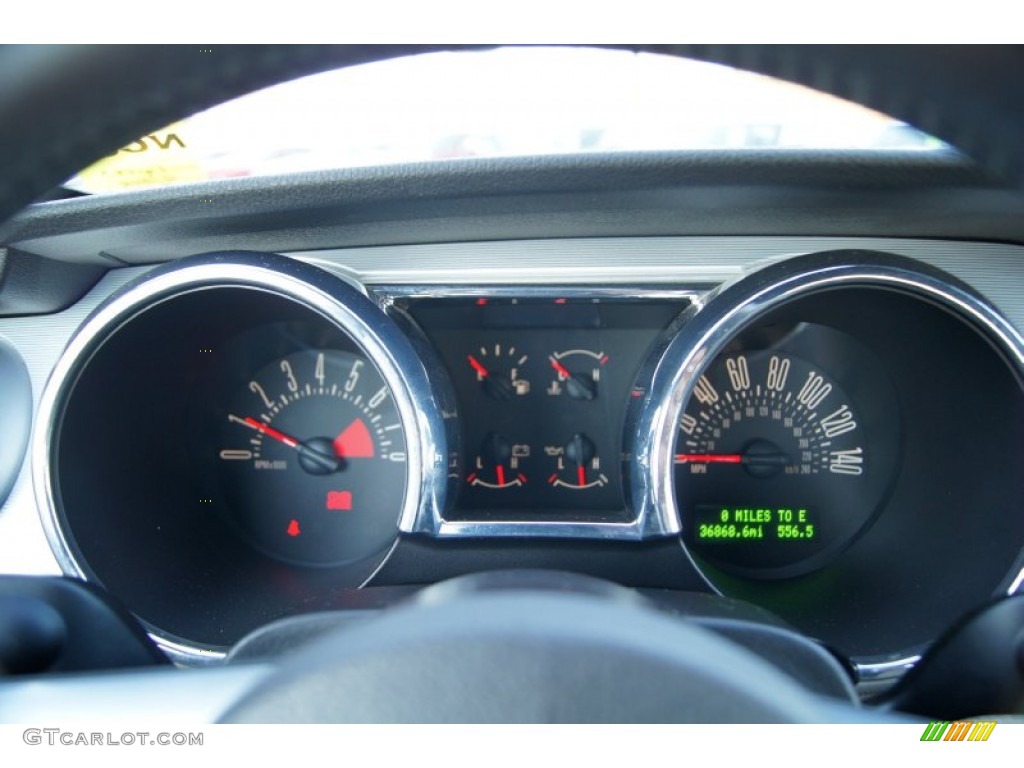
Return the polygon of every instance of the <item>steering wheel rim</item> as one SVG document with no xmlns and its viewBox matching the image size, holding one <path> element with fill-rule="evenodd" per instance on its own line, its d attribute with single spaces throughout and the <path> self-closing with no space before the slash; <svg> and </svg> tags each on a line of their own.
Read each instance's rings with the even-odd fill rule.
<svg viewBox="0 0 1024 768">
<path fill-rule="evenodd" d="M 394 607 L 375 619 L 341 629 L 287 657 L 269 677 L 240 699 L 220 720 L 229 723 L 618 723 L 812 723 L 822 718 L 823 701 L 754 653 L 709 630 L 659 613 L 634 600 L 577 592 L 525 588 L 463 593 Z"/>
</svg>

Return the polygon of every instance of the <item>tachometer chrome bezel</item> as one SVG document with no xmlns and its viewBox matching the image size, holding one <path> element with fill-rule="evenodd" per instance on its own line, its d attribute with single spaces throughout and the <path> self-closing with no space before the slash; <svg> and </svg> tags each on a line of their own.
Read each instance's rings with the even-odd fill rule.
<svg viewBox="0 0 1024 768">
<path fill-rule="evenodd" d="M 406 435 L 406 488 L 402 505 L 395 522 L 395 538 L 417 518 L 442 516 L 448 499 L 447 465 L 454 425 L 449 423 L 454 411 L 434 370 L 392 320 L 368 298 L 364 288 L 318 267 L 279 255 L 237 251 L 201 255 L 154 269 L 113 294 L 87 318 L 65 348 L 42 393 L 31 445 L 33 485 L 45 535 L 64 574 L 88 580 L 88 571 L 78 560 L 61 523 L 54 483 L 53 450 L 61 415 L 78 377 L 105 342 L 136 317 L 159 304 L 190 293 L 215 288 L 234 288 L 268 292 L 307 308 L 345 333 L 376 365 L 390 389 Z M 151 625 L 148 632 L 172 659 L 195 666 L 219 662 L 225 654 L 197 646 Z M 393 552 L 394 541 L 361 582 L 369 581 Z"/>
</svg>

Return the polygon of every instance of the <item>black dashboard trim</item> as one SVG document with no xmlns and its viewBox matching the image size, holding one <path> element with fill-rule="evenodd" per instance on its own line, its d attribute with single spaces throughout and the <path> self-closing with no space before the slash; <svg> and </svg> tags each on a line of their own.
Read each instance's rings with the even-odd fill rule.
<svg viewBox="0 0 1024 768">
<path fill-rule="evenodd" d="M 543 238 L 686 236 L 880 236 L 1024 242 L 1024 195 L 995 183 L 963 156 L 945 151 L 808 152 L 748 150 L 477 159 L 236 179 L 36 204 L 0 227 L 0 242 L 41 257 L 106 267 L 118 264 L 149 264 L 225 248 L 283 252 L 345 247 Z"/>
</svg>

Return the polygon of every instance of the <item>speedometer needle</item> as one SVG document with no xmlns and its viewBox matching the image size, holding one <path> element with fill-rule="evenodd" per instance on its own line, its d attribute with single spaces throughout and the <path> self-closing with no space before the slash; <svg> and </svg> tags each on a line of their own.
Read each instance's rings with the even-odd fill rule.
<svg viewBox="0 0 1024 768">
<path fill-rule="evenodd" d="M 743 463 L 743 456 L 740 454 L 677 454 L 675 457 L 675 463 L 721 463 L 738 464 Z"/>
<path fill-rule="evenodd" d="M 675 463 L 716 463 L 773 466 L 787 466 L 790 462 L 790 458 L 781 453 L 763 454 L 705 454 L 675 454 Z"/>
</svg>

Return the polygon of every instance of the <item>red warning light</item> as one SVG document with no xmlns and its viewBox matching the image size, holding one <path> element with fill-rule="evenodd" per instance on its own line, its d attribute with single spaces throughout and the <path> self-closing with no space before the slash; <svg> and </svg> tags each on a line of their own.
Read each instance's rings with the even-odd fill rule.
<svg viewBox="0 0 1024 768">
<path fill-rule="evenodd" d="M 352 511 L 352 493 L 349 491 L 328 491 L 326 499 L 326 509 L 332 511 Z"/>
<path fill-rule="evenodd" d="M 476 305 L 479 306 L 483 306 L 487 305 L 488 301 L 486 298 L 478 298 L 476 301 Z"/>
<path fill-rule="evenodd" d="M 292 537 L 296 537 L 300 535 L 301 531 L 300 526 L 298 520 L 292 519 L 289 524 L 286 530 L 288 535 Z"/>
<path fill-rule="evenodd" d="M 567 303 L 567 299 L 565 298 L 556 298 L 553 303 L 557 304 L 562 305 Z"/>
<path fill-rule="evenodd" d="M 333 445 L 336 455 L 341 458 L 372 458 L 374 454 L 374 446 L 372 437 L 366 425 L 362 420 L 357 418 L 344 429 L 333 441 Z"/>
</svg>

